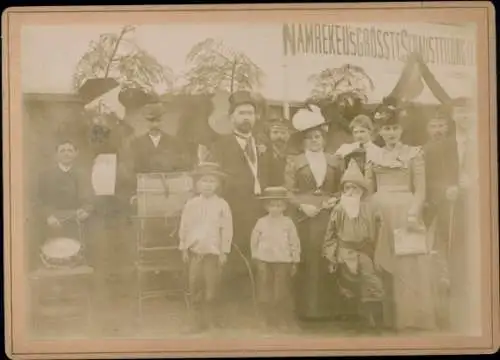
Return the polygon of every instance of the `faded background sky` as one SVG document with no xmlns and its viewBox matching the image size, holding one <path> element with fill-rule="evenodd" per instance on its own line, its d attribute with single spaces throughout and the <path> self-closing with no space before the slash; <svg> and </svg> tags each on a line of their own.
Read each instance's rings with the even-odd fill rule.
<svg viewBox="0 0 500 360">
<path fill-rule="evenodd" d="M 230 46 L 246 53 L 266 74 L 262 88 L 258 89 L 267 98 L 279 100 L 301 101 L 310 95 L 311 85 L 307 80 L 308 76 L 327 67 L 338 67 L 347 62 L 363 67 L 375 82 L 375 89 L 369 96 L 370 101 L 378 101 L 389 93 L 397 82 L 404 64 L 400 62 L 368 58 L 336 56 L 305 56 L 283 57 L 282 24 L 239 24 L 204 24 L 175 24 L 138 26 L 134 36 L 138 45 L 155 57 L 161 64 L 169 66 L 176 75 L 181 75 L 185 68 L 185 57 L 193 45 L 209 37 L 221 39 Z M 62 26 L 34 26 L 22 28 L 22 84 L 24 92 L 61 93 L 72 93 L 71 82 L 74 71 L 79 59 L 88 48 L 90 41 L 98 39 L 100 34 L 108 32 L 119 32 L 122 26 L 77 26 L 66 25 Z M 475 96 L 476 70 L 474 66 L 456 66 L 430 65 L 430 69 L 448 93 L 452 96 Z M 375 26 L 389 30 L 406 30 L 413 33 L 430 36 L 457 37 L 472 39 L 475 35 L 475 28 L 468 26 L 451 26 L 421 23 L 409 24 L 398 24 L 380 23 L 360 24 L 348 23 L 353 26 Z M 426 89 L 418 100 L 436 103 L 430 91 Z M 158 87 L 159 93 L 164 90 Z"/>
</svg>

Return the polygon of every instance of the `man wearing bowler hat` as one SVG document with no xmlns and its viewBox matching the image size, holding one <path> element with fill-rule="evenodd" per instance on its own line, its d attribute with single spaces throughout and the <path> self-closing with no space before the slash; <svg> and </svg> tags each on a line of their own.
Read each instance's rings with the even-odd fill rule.
<svg viewBox="0 0 500 360">
<path fill-rule="evenodd" d="M 246 260 L 250 259 L 250 237 L 252 229 L 261 213 L 261 209 L 258 198 L 262 190 L 262 159 L 259 153 L 255 138 L 252 134 L 256 120 L 256 102 L 250 93 L 246 91 L 237 91 L 229 97 L 229 117 L 233 130 L 231 134 L 221 136 L 215 141 L 210 150 L 211 155 L 214 159 L 228 175 L 222 195 L 230 205 L 233 214 L 234 230 L 234 238 L 233 243 L 237 251 L 232 251 L 228 259 L 228 273 L 238 279 L 248 274 L 248 270 Z M 232 292 L 236 292 L 233 287 L 243 282 L 236 281 L 229 286 Z"/>
</svg>

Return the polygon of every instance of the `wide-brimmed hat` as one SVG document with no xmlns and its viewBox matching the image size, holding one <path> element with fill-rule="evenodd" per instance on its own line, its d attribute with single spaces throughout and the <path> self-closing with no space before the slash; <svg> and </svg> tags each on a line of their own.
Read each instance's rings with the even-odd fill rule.
<svg viewBox="0 0 500 360">
<path fill-rule="evenodd" d="M 259 198 L 259 199 L 264 200 L 287 200 L 289 199 L 289 195 L 288 191 L 289 190 L 284 187 L 268 187 L 263 190 L 262 194 Z"/>
<path fill-rule="evenodd" d="M 322 113 L 320 108 L 315 105 L 308 105 L 304 108 L 300 109 L 296 112 L 292 118 L 292 124 L 295 130 L 299 132 L 303 132 L 328 125 L 329 121 L 326 120 Z"/>
<path fill-rule="evenodd" d="M 216 176 L 220 178 L 224 178 L 228 175 L 223 171 L 222 171 L 220 166 L 218 163 L 212 162 L 203 162 L 199 164 L 198 164 L 195 169 L 191 172 L 192 176 L 197 177 L 203 176 L 206 175 L 212 175 Z"/>
<path fill-rule="evenodd" d="M 341 179 L 341 185 L 343 186 L 346 182 L 350 182 L 355 184 L 361 187 L 366 191 L 368 191 L 369 187 L 368 183 L 364 177 L 355 159 L 350 159 L 348 166 Z"/>
</svg>

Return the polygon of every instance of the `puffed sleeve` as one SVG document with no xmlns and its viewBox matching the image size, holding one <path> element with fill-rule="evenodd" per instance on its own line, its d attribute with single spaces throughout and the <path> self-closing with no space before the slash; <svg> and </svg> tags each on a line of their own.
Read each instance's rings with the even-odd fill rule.
<svg viewBox="0 0 500 360">
<path fill-rule="evenodd" d="M 422 148 L 416 148 L 415 153 L 410 160 L 410 167 L 412 183 L 414 194 L 415 201 L 410 211 L 412 214 L 419 215 L 421 212 L 424 204 L 426 191 L 425 167 L 425 163 Z"/>
</svg>

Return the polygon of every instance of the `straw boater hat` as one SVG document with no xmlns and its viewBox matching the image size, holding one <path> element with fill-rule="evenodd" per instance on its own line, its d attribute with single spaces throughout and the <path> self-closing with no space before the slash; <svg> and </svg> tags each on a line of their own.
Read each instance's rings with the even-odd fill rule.
<svg viewBox="0 0 500 360">
<path fill-rule="evenodd" d="M 210 162 L 201 162 L 192 173 L 192 175 L 196 177 L 200 177 L 206 175 L 212 175 L 216 176 L 221 179 L 226 177 L 227 175 L 226 173 L 222 171 L 219 164 L 218 163 Z"/>
<path fill-rule="evenodd" d="M 350 182 L 355 184 L 361 187 L 366 191 L 368 191 L 369 187 L 367 182 L 362 173 L 357 163 L 354 159 L 351 159 L 347 168 L 342 177 L 341 182 L 342 187 L 346 182 Z"/>
<path fill-rule="evenodd" d="M 265 188 L 262 194 L 259 198 L 259 199 L 264 200 L 288 200 L 289 198 L 288 190 L 284 187 L 269 187 Z"/>
<path fill-rule="evenodd" d="M 308 105 L 307 107 L 299 110 L 295 113 L 292 119 L 292 123 L 294 128 L 299 132 L 304 132 L 312 129 L 324 127 L 324 126 L 328 125 L 329 121 L 327 121 L 322 114 L 321 110 L 318 106 L 314 105 Z"/>
</svg>

